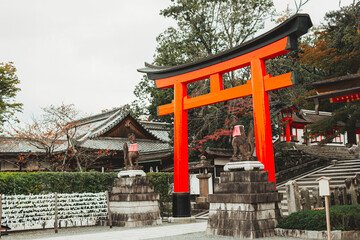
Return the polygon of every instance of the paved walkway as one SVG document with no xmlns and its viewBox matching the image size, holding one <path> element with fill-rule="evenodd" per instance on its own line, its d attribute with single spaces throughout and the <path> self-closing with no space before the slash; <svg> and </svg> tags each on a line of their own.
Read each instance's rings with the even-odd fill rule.
<svg viewBox="0 0 360 240">
<path fill-rule="evenodd" d="M 44 230 L 24 232 L 12 233 L 6 236 L 2 236 L 1 239 L 10 240 L 30 240 L 34 239 L 47 240 L 108 240 L 118 239 L 135 240 L 145 239 L 168 240 L 168 239 L 175 240 L 233 240 L 236 238 L 221 236 L 206 235 L 206 231 L 207 221 L 203 221 L 199 222 L 186 224 L 173 224 L 165 223 L 161 226 L 150 226 L 139 228 L 132 228 L 130 229 L 118 227 L 114 227 L 111 229 L 108 227 L 87 227 L 77 228 L 59 229 L 59 233 L 55 235 L 54 230 Z M 277 240 L 299 240 L 299 238 L 289 238 L 275 237 L 273 238 L 262 238 L 260 239 Z"/>
<path fill-rule="evenodd" d="M 115 231 L 96 233 L 67 236 L 59 236 L 57 237 L 53 236 L 50 238 L 41 238 L 42 240 L 46 239 L 61 240 L 98 240 L 129 239 L 133 240 L 148 239 L 154 239 L 179 235 L 188 234 L 199 232 L 204 232 L 206 229 L 207 222 L 203 221 L 205 222 L 200 222 L 188 224 L 176 224 L 172 225 L 162 226 L 143 228 L 136 228 L 125 230 L 122 229 Z"/>
</svg>

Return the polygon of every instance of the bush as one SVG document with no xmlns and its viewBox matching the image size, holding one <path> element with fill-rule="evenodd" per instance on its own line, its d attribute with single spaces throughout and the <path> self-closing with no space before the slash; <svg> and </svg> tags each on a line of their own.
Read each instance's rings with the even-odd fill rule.
<svg viewBox="0 0 360 240">
<path fill-rule="evenodd" d="M 95 193 L 110 190 L 117 175 L 117 173 L 111 173 L 89 172 L 82 173 L 74 172 L 2 172 L 0 175 L 0 193 L 5 195 L 24 194 L 38 194 L 55 192 L 62 193 L 70 193 L 79 192 L 77 193 L 90 192 Z"/>
<path fill-rule="evenodd" d="M 307 210 L 293 213 L 286 217 L 280 220 L 277 226 L 278 228 L 289 229 L 310 230 L 314 230 L 319 231 L 326 230 L 326 215 L 325 210 Z M 330 206 L 330 221 L 332 230 L 342 230 L 346 231 L 351 230 L 360 230 L 360 203 L 355 205 L 346 205 Z"/>
<path fill-rule="evenodd" d="M 172 210 L 172 189 L 173 177 L 173 173 L 158 172 L 154 172 L 152 173 L 147 173 L 147 176 L 149 180 L 151 186 L 153 186 L 155 192 L 160 194 L 160 202 L 159 200 L 160 210 L 161 216 L 168 216 L 171 214 Z"/>
</svg>

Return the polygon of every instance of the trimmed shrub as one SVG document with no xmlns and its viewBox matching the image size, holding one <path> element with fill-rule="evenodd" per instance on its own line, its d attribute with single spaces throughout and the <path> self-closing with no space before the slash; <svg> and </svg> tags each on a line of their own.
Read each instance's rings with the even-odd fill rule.
<svg viewBox="0 0 360 240">
<path fill-rule="evenodd" d="M 173 173 L 159 172 L 155 172 L 151 173 L 147 173 L 147 176 L 149 180 L 151 186 L 153 186 L 155 192 L 160 194 L 160 202 L 159 200 L 160 210 L 161 216 L 170 216 L 172 212 L 172 189 L 173 177 Z"/>
<path fill-rule="evenodd" d="M 284 218 L 279 220 L 277 227 L 279 228 L 288 229 L 311 230 L 320 231 L 326 230 L 326 215 L 325 210 L 309 210 L 305 211 L 301 211 L 293 213 L 288 216 Z M 330 221 L 332 230 L 342 230 L 346 231 L 353 230 L 360 230 L 360 203 L 355 205 L 346 205 L 330 206 Z"/>
<path fill-rule="evenodd" d="M 21 194 L 39 194 L 55 192 L 62 193 L 71 193 L 78 192 L 76 193 L 90 192 L 95 193 L 110 190 L 117 175 L 117 173 L 111 173 L 89 172 L 82 173 L 76 172 L 2 172 L 0 175 L 0 193 L 8 195 Z"/>
</svg>

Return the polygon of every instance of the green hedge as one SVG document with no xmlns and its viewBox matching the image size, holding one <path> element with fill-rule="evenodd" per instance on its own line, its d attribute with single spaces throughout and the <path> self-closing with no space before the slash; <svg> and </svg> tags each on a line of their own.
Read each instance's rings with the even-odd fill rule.
<svg viewBox="0 0 360 240">
<path fill-rule="evenodd" d="M 37 194 L 55 192 L 61 193 L 86 192 L 94 192 L 92 193 L 102 192 L 110 189 L 113 185 L 114 180 L 118 173 L 111 173 L 89 172 L 84 173 L 74 172 L 2 172 L 0 175 L 0 193 L 5 195 L 24 194 Z"/>
<path fill-rule="evenodd" d="M 310 230 L 322 231 L 326 229 L 326 215 L 325 210 L 307 210 L 293 213 L 286 217 L 282 219 L 280 219 L 277 228 L 289 229 Z M 346 205 L 330 206 L 330 218 L 331 226 L 332 230 L 342 230 L 346 231 L 351 230 L 360 230 L 360 204 L 354 205 Z"/>
<path fill-rule="evenodd" d="M 150 186 L 151 184 L 154 188 L 155 192 L 160 194 L 160 200 L 159 202 L 161 215 L 164 216 L 170 216 L 172 212 L 172 190 L 171 186 L 173 182 L 173 173 L 158 172 L 154 172 L 152 173 L 147 173 L 147 177 L 149 178 Z"/>
</svg>

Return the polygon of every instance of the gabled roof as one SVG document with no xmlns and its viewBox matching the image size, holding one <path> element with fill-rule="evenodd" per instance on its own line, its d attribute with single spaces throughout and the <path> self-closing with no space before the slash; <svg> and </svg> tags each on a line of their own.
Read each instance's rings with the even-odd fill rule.
<svg viewBox="0 0 360 240">
<path fill-rule="evenodd" d="M 128 143 L 127 134 L 124 133 L 125 123 L 129 120 L 138 133 L 141 133 L 142 137 L 137 137 L 137 142 L 140 155 L 145 154 L 164 152 L 172 152 L 172 147 L 169 143 L 170 140 L 169 135 L 169 131 L 171 127 L 171 124 L 159 122 L 139 121 L 133 118 L 128 110 L 123 108 L 118 108 L 108 112 L 102 113 L 78 120 L 74 123 L 77 129 L 77 137 L 80 147 L 92 149 L 105 149 L 121 151 L 125 142 Z"/>
<path fill-rule="evenodd" d="M 124 111 L 119 108 L 103 113 L 80 119 L 74 122 L 77 130 L 77 135 L 76 137 L 79 141 L 87 139 L 92 139 L 98 137 L 102 134 L 109 130 L 117 124 L 121 122 L 125 117 L 129 115 L 129 111 Z"/>
<path fill-rule="evenodd" d="M 156 140 L 168 142 L 170 140 L 167 132 L 168 128 L 168 124 L 149 122 L 139 122 L 131 116 L 129 110 L 122 108 L 119 108 L 103 113 L 95 115 L 75 121 L 74 123 L 76 127 L 76 137 L 80 142 L 89 139 L 94 139 L 99 137 L 103 137 L 126 119 L 130 119 L 134 123 L 135 123 L 138 130 L 142 132 L 150 138 Z"/>
</svg>

